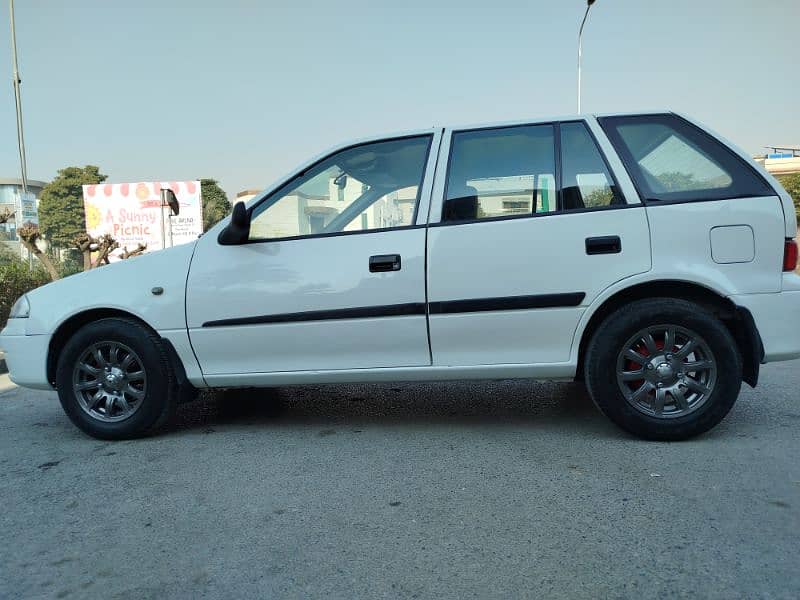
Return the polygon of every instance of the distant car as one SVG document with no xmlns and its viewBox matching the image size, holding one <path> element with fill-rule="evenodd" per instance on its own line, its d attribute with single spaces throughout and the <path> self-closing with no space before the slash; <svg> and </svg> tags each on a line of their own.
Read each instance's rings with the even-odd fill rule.
<svg viewBox="0 0 800 600">
<path fill-rule="evenodd" d="M 93 437 L 113 439 L 143 435 L 168 422 L 177 402 L 199 388 L 267 386 L 312 383 L 502 378 L 583 379 L 598 408 L 623 429 L 648 439 L 681 440 L 712 428 L 730 411 L 743 381 L 755 387 L 761 363 L 800 357 L 800 276 L 795 274 L 797 222 L 791 198 L 772 177 L 739 150 L 688 119 L 670 112 L 565 118 L 487 126 L 436 129 L 347 144 L 316 158 L 232 214 L 196 242 L 121 262 L 49 284 L 18 299 L 0 339 L 14 382 L 38 389 L 56 389 L 65 412 L 76 425 Z"/>
</svg>

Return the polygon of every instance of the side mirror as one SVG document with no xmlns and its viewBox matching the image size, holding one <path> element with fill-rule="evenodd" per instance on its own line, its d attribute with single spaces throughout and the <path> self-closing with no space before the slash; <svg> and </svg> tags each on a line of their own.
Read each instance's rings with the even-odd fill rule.
<svg viewBox="0 0 800 600">
<path fill-rule="evenodd" d="M 167 188 L 163 188 L 160 190 L 161 200 L 161 205 L 170 207 L 171 216 L 177 216 L 180 210 L 179 203 L 174 193 L 171 189 Z"/>
<path fill-rule="evenodd" d="M 236 245 L 241 244 L 247 241 L 249 235 L 250 225 L 250 214 L 244 203 L 240 201 L 234 205 L 230 222 L 220 233 L 218 237 L 218 242 L 222 245 Z"/>
</svg>

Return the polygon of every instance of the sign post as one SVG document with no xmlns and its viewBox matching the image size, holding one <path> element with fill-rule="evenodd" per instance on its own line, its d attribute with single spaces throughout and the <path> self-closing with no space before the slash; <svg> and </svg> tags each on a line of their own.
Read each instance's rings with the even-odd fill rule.
<svg viewBox="0 0 800 600">
<path fill-rule="evenodd" d="M 38 225 L 38 220 L 37 199 L 33 193 L 23 191 L 17 194 L 15 210 L 15 219 L 17 230 L 26 224 Z M 29 267 L 32 271 L 33 265 L 33 254 L 28 250 L 28 257 Z"/>
</svg>

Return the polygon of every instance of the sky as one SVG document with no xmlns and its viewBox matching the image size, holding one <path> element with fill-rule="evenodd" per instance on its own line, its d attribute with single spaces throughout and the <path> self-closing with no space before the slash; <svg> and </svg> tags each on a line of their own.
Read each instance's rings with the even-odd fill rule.
<svg viewBox="0 0 800 600">
<path fill-rule="evenodd" d="M 332 145 L 352 139 L 411 129 L 575 114 L 577 32 L 585 7 L 584 0 L 402 0 L 341 0 L 337 2 L 196 1 L 16 0 L 16 19 L 29 178 L 49 181 L 64 166 L 95 164 L 114 182 L 216 178 L 232 199 L 243 188 L 261 189 Z M 764 152 L 764 145 L 800 144 L 800 92 L 795 43 L 800 17 L 799 0 L 597 0 L 590 13 L 583 39 L 583 112 L 619 112 L 644 109 L 667 109 L 687 113 L 753 153 Z M 0 21 L 0 105 L 0 177 L 19 177 L 11 67 L 8 6 L 3 2 Z"/>
</svg>

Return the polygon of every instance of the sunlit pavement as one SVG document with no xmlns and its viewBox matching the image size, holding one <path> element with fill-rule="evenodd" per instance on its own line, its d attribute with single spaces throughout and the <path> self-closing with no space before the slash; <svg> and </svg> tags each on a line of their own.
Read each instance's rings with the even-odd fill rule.
<svg viewBox="0 0 800 600">
<path fill-rule="evenodd" d="M 567 598 L 695 596 L 709 598 L 799 598 L 798 540 L 800 536 L 800 362 L 765 366 L 758 390 L 745 389 L 729 417 L 709 435 L 684 443 L 646 443 L 621 433 L 596 411 L 579 384 L 516 382 L 317 386 L 211 396 L 181 408 L 177 428 L 152 439 L 114 443 L 84 437 L 64 416 L 55 395 L 13 388 L 0 394 L 0 597 L 194 598 L 199 597 L 480 598 L 563 597 Z"/>
<path fill-rule="evenodd" d="M 13 390 L 16 386 L 11 381 L 9 375 L 7 374 L 0 373 L 0 394 L 9 391 Z"/>
</svg>

